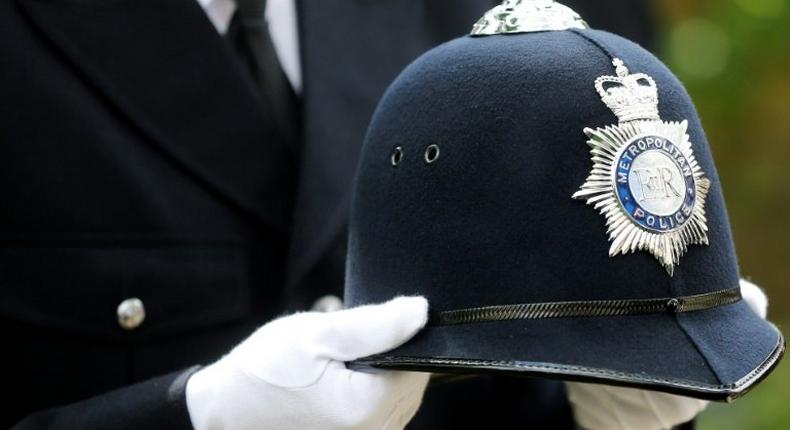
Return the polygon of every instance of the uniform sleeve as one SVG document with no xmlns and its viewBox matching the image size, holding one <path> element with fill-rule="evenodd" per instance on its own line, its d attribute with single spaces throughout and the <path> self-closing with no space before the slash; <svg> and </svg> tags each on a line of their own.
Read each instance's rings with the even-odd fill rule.
<svg viewBox="0 0 790 430">
<path fill-rule="evenodd" d="M 669 430 L 695 430 L 696 428 L 695 420 L 693 420 L 678 426 L 676 426 Z M 575 430 L 585 430 L 577 424 L 576 423 Z"/>
<path fill-rule="evenodd" d="M 16 430 L 43 429 L 161 429 L 192 429 L 185 396 L 186 383 L 189 378 L 200 366 L 175 372 L 116 390 L 85 400 L 64 406 L 42 411 L 29 415 L 12 428 Z"/>
<path fill-rule="evenodd" d="M 693 420 L 688 422 L 677 427 L 676 426 L 676 430 L 695 430 L 696 428 L 696 420 Z"/>
</svg>

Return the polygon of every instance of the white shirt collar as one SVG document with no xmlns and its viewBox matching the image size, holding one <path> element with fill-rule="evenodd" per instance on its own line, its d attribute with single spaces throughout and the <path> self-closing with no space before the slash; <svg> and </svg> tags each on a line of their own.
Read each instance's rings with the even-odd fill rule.
<svg viewBox="0 0 790 430">
<path fill-rule="evenodd" d="M 274 47 L 281 65 L 285 73 L 296 93 L 300 95 L 302 86 L 301 65 L 299 59 L 299 44 L 295 2 L 291 0 L 268 0 L 266 4 L 265 15 Z M 231 20 L 236 10 L 236 0 L 197 0 L 211 22 L 220 34 L 226 34 Z"/>
<path fill-rule="evenodd" d="M 227 31 L 231 20 L 236 9 L 236 4 L 234 0 L 196 0 L 204 10 L 211 22 L 220 34 L 225 34 Z"/>
</svg>

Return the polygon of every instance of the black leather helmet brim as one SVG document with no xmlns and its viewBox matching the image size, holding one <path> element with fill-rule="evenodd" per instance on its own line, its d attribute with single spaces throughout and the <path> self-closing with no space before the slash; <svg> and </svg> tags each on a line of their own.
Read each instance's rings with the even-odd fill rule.
<svg viewBox="0 0 790 430">
<path fill-rule="evenodd" d="M 420 332 L 412 341 L 392 351 L 356 361 L 355 365 L 405 370 L 444 373 L 504 373 L 518 376 L 541 377 L 640 387 L 718 401 L 731 401 L 741 396 L 768 374 L 784 352 L 784 339 L 774 326 L 755 315 L 744 301 L 718 308 L 675 316 L 671 314 L 523 320 L 429 327 Z"/>
</svg>

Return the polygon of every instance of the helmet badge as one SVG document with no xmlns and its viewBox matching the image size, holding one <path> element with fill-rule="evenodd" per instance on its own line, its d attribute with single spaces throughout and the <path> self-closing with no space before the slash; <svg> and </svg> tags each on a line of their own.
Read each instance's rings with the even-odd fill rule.
<svg viewBox="0 0 790 430">
<path fill-rule="evenodd" d="M 613 62 L 617 76 L 602 76 L 596 79 L 595 87 L 602 100 L 618 118 L 619 124 L 594 129 L 585 128 L 593 166 L 584 184 L 572 197 L 586 201 L 606 218 L 607 232 L 611 245 L 609 251 L 610 257 L 640 250 L 647 250 L 664 266 L 670 276 L 689 245 L 708 244 L 706 220 L 704 206 L 710 184 L 694 157 L 687 131 L 687 121 L 675 122 L 662 121 L 659 116 L 657 85 L 651 77 L 643 73 L 630 74 L 622 60 L 615 58 Z"/>
</svg>

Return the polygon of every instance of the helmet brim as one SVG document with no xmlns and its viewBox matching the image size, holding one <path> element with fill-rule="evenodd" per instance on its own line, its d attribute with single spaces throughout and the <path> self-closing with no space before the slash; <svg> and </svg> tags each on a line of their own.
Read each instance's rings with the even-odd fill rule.
<svg viewBox="0 0 790 430">
<path fill-rule="evenodd" d="M 391 351 L 354 361 L 352 367 L 369 366 L 381 368 L 441 373 L 506 374 L 637 387 L 717 401 L 731 401 L 743 395 L 770 373 L 780 360 L 785 350 L 785 339 L 774 325 L 756 315 L 743 300 L 733 304 L 695 312 L 605 317 L 577 317 L 515 320 L 426 327 L 409 342 Z"/>
</svg>

